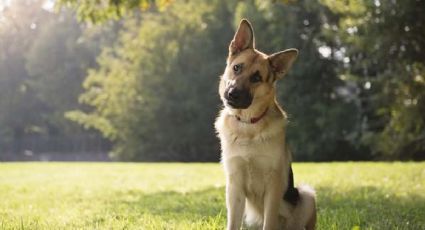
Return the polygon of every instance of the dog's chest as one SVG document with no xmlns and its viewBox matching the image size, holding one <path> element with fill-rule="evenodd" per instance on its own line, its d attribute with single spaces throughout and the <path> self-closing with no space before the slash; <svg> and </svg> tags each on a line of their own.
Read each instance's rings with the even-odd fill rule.
<svg viewBox="0 0 425 230">
<path fill-rule="evenodd" d="M 276 138 L 275 138 L 264 141 L 257 141 L 249 143 L 247 142 L 233 143 L 223 150 L 223 162 L 227 175 L 242 185 L 245 189 L 248 196 L 261 196 L 263 193 L 266 185 L 271 177 L 282 173 L 282 166 L 286 159 L 284 149 L 284 141 Z"/>
<path fill-rule="evenodd" d="M 278 173 L 280 173 L 278 169 L 280 160 L 277 158 L 275 159 L 267 156 L 263 157 L 257 156 L 256 157 L 248 158 L 246 162 L 246 167 L 241 170 L 244 170 L 243 175 L 244 175 L 243 179 L 243 183 L 244 187 L 247 197 L 261 198 L 264 193 L 265 188 L 271 177 Z"/>
<path fill-rule="evenodd" d="M 228 116 L 220 116 L 215 124 L 221 140 L 222 150 L 222 161 L 228 182 L 238 184 L 238 186 L 243 186 L 247 193 L 247 195 L 254 194 L 261 196 L 271 176 L 283 173 L 283 169 L 285 164 L 289 159 L 285 150 L 285 134 L 284 130 L 285 124 L 285 119 L 276 119 L 272 121 L 269 120 L 264 126 L 258 126 L 239 124 L 236 120 L 232 119 Z"/>
</svg>

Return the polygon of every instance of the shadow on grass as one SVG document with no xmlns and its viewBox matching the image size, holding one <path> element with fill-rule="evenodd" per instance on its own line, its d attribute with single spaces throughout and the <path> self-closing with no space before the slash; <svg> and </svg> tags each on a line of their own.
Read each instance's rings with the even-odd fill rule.
<svg viewBox="0 0 425 230">
<path fill-rule="evenodd" d="M 337 190 L 333 188 L 323 187 L 316 188 L 318 196 L 318 229 L 351 229 L 357 225 L 362 229 L 425 229 L 425 222 L 424 218 L 425 202 L 424 198 L 417 196 L 409 196 L 401 194 L 387 194 L 378 188 L 374 187 L 361 187 L 353 189 L 343 190 Z M 211 218 L 219 218 L 224 227 L 226 213 L 224 193 L 224 187 L 218 188 L 209 188 L 204 190 L 185 193 L 173 192 L 173 191 L 150 194 L 145 194 L 136 190 L 123 191 L 116 194 L 113 199 L 108 201 L 108 212 L 114 214 L 116 218 L 125 217 L 127 219 L 136 221 L 146 215 L 159 217 L 161 221 L 177 223 L 181 221 L 194 222 Z"/>
<path fill-rule="evenodd" d="M 334 188 L 322 187 L 316 188 L 318 196 L 319 225 L 320 229 L 351 229 L 355 226 L 359 226 L 362 229 L 425 229 L 425 220 L 424 216 L 425 204 L 425 198 L 415 195 L 387 193 L 378 187 L 370 186 L 364 186 L 352 189 L 339 191 Z"/>
<path fill-rule="evenodd" d="M 106 209 L 100 212 L 107 212 L 116 219 L 121 219 L 125 218 L 128 222 L 145 224 L 147 221 L 143 218 L 159 218 L 159 221 L 164 221 L 168 223 L 174 223 L 183 222 L 192 223 L 206 221 L 211 221 L 211 219 L 215 219 L 222 223 L 225 219 L 225 208 L 224 188 L 210 188 L 203 190 L 184 193 L 171 191 L 160 192 L 151 194 L 147 194 L 137 190 L 130 190 L 117 193 L 105 202 Z M 91 222 L 103 222 L 102 219 L 96 219 Z"/>
</svg>

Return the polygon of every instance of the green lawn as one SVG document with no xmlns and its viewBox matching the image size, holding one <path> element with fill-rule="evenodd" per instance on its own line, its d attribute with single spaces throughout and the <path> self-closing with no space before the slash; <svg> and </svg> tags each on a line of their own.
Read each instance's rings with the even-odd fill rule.
<svg viewBox="0 0 425 230">
<path fill-rule="evenodd" d="M 223 229 L 225 225 L 224 177 L 219 164 L 141 163 L 0 163 L 0 229 Z M 425 163 L 300 163 L 294 165 L 294 170 L 296 183 L 305 182 L 315 187 L 318 194 L 318 229 L 425 229 Z"/>
</svg>

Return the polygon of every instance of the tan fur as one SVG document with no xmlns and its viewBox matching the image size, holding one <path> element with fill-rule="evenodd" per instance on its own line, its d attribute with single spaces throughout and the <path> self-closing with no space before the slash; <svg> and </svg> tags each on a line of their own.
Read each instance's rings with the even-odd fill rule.
<svg viewBox="0 0 425 230">
<path fill-rule="evenodd" d="M 219 93 L 224 105 L 215 123 L 216 130 L 221 141 L 222 153 L 222 162 L 226 177 L 227 229 L 232 230 L 240 229 L 244 215 L 246 224 L 254 228 L 271 229 L 314 229 L 316 216 L 314 191 L 308 187 L 299 187 L 301 199 L 295 207 L 283 201 L 283 196 L 288 184 L 288 175 L 291 158 L 285 142 L 285 129 L 287 121 L 286 115 L 276 100 L 276 80 L 281 78 L 289 69 L 296 57 L 297 51 L 293 49 L 269 56 L 255 49 L 252 28 L 247 20 L 243 20 L 229 47 L 229 55 L 225 71 L 221 78 L 219 89 Z M 254 99 L 247 109 L 236 109 L 229 106 L 224 94 L 228 87 L 235 87 L 248 89 Z M 249 77 L 258 70 L 262 78 L 262 83 L 251 83 Z M 235 74 L 232 68 L 237 63 L 243 63 L 243 70 L 241 74 Z M 268 108 L 267 113 L 259 122 L 252 124 L 248 122 L 251 118 L 260 116 Z M 236 119 L 237 115 L 241 120 Z"/>
</svg>

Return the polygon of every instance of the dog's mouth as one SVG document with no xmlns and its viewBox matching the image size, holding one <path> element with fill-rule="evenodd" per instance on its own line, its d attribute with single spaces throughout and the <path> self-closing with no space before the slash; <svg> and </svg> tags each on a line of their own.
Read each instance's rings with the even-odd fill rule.
<svg viewBox="0 0 425 230">
<path fill-rule="evenodd" d="M 252 99 L 248 100 L 240 100 L 236 101 L 232 100 L 226 100 L 226 104 L 230 107 L 234 109 L 246 109 L 251 105 L 252 101 Z"/>
</svg>

